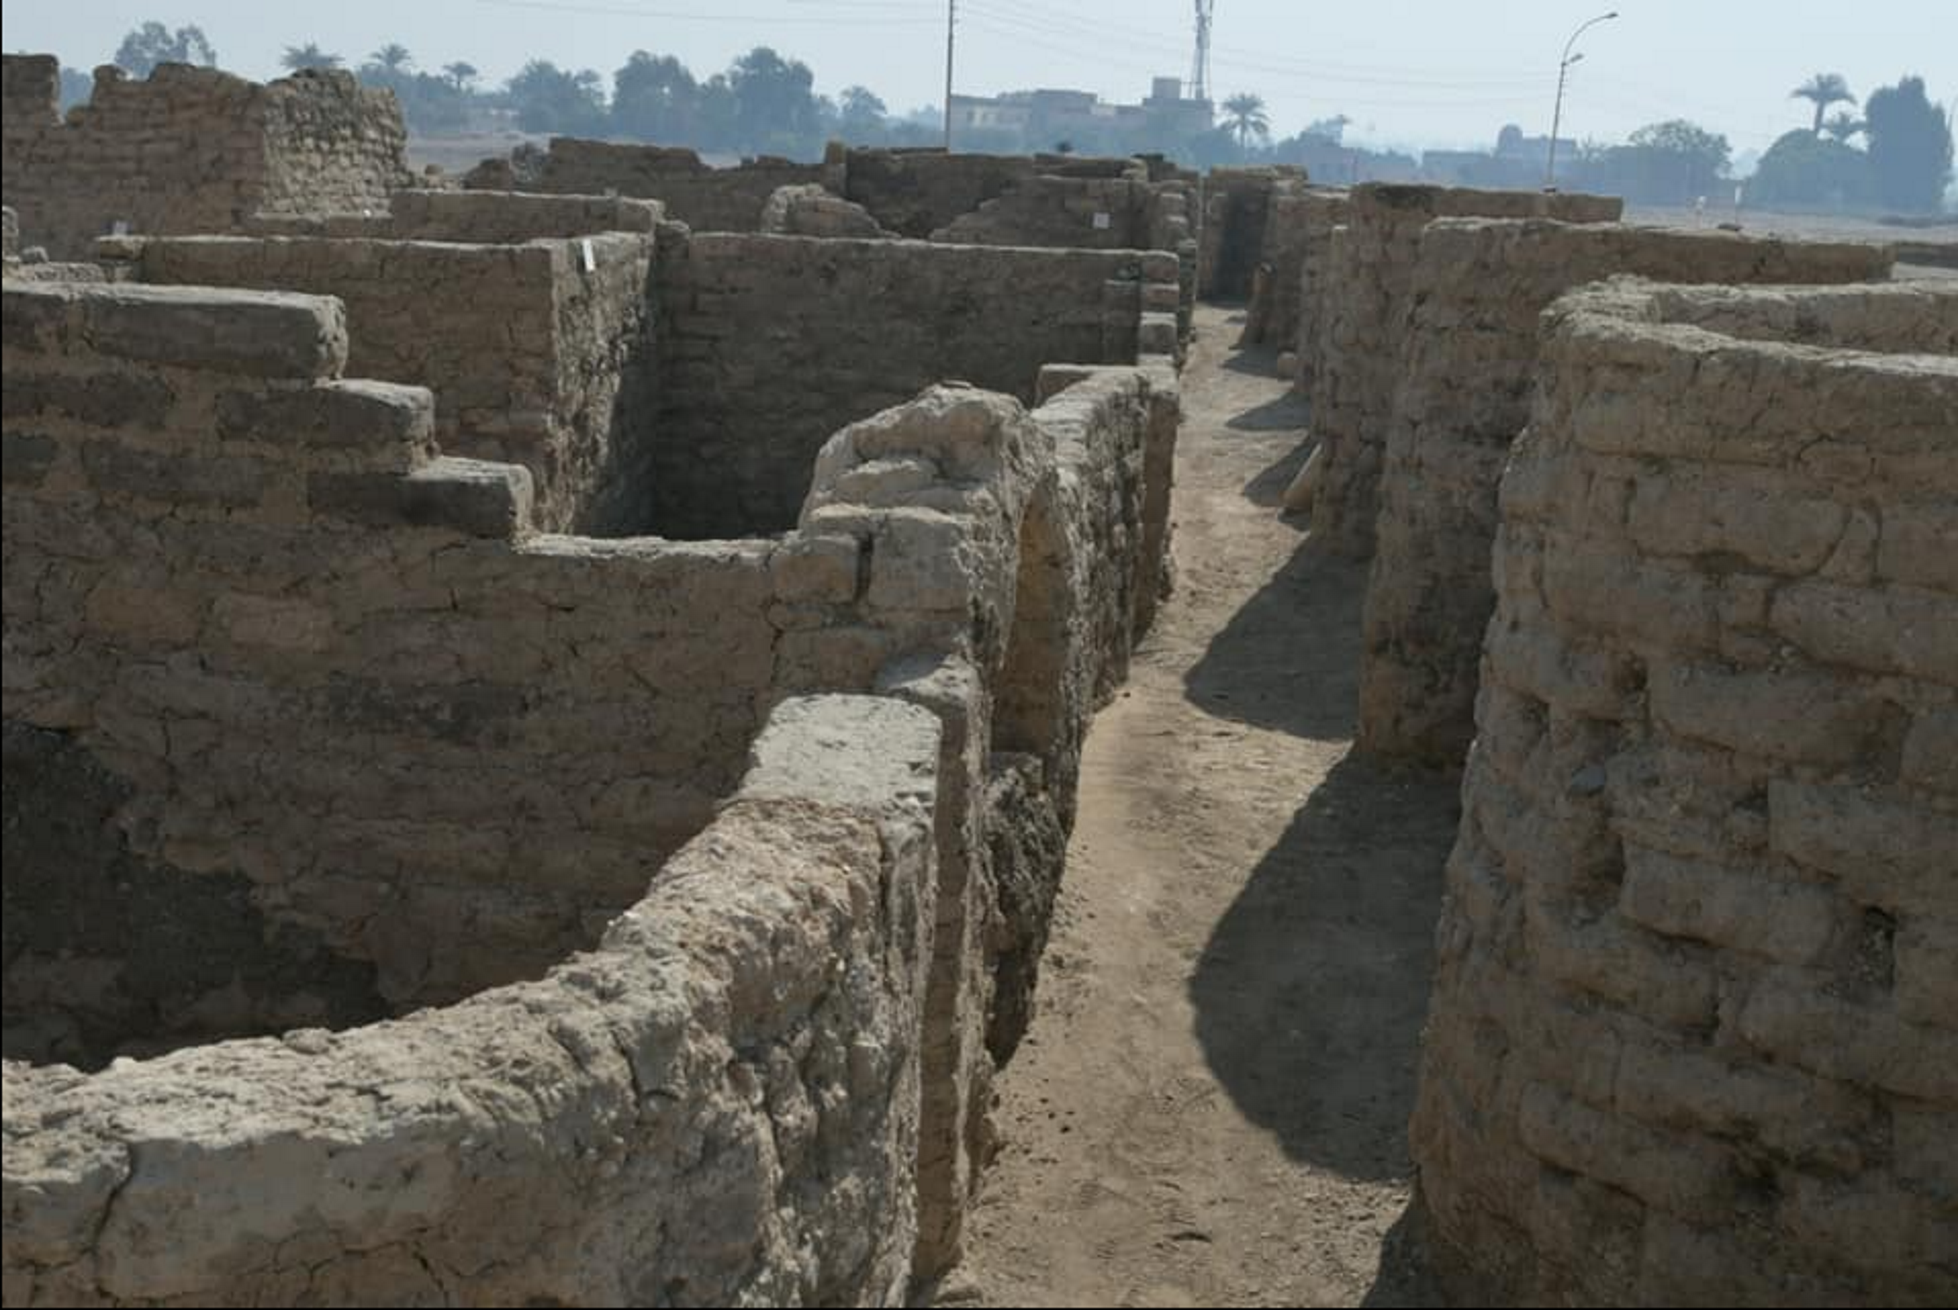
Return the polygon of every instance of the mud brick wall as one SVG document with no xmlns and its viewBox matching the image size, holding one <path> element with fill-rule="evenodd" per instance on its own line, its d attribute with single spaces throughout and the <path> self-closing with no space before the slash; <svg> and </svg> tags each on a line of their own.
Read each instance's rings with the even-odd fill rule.
<svg viewBox="0 0 1958 1310">
<path fill-rule="evenodd" d="M 1633 228 L 1614 224 L 1569 225 L 1547 220 L 1447 219 L 1425 228 L 1411 282 L 1411 308 L 1380 488 L 1376 549 L 1365 606 L 1358 740 L 1361 750 L 1458 769 L 1474 734 L 1474 702 L 1482 635 L 1495 602 L 1488 564 L 1497 526 L 1497 485 L 1512 442 L 1528 420 L 1540 313 L 1564 291 L 1621 273 L 1694 284 L 1844 283 L 1888 278 L 1890 251 L 1872 245 L 1784 242 L 1722 233 Z M 1885 304 L 1884 295 L 1852 292 L 1829 302 L 1832 314 L 1853 312 L 1853 303 Z"/>
<path fill-rule="evenodd" d="M 1442 1262 L 1500 1301 L 1631 1304 L 1949 1304 L 1958 1294 L 1958 972 L 1958 570 L 1958 355 L 1887 353 L 1953 340 L 1958 294 L 1905 284 L 1867 292 L 1690 290 L 1624 284 L 1576 293 L 1553 309 L 1543 338 L 1539 401 L 1503 479 L 1497 583 L 1459 837 L 1451 858 L 1411 1141 Z"/>
<path fill-rule="evenodd" d="M 866 208 L 880 224 L 904 237 L 924 239 L 1013 187 L 1031 180 L 1041 170 L 1030 157 L 948 153 L 941 150 L 852 149 L 846 152 L 842 188 L 845 198 Z"/>
<path fill-rule="evenodd" d="M 1272 344 L 1282 351 L 1316 349 L 1316 322 L 1309 330 L 1302 320 L 1302 303 L 1314 279 L 1306 264 L 1324 264 L 1333 227 L 1344 221 L 1347 192 L 1342 188 L 1285 185 L 1273 189 L 1268 204 L 1262 255 L 1247 315 L 1244 339 L 1251 344 Z"/>
<path fill-rule="evenodd" d="M 1048 362 L 1131 363 L 1136 359 L 1145 284 L 1174 309 L 1177 271 L 1174 256 L 1123 251 L 1043 250 L 705 233 L 687 236 L 662 229 L 659 261 L 660 405 L 653 474 L 655 531 L 680 536 L 780 530 L 792 524 L 807 490 L 810 462 L 831 432 L 867 412 L 900 402 L 935 380 L 957 379 L 1030 401 L 1040 367 Z"/>
<path fill-rule="evenodd" d="M 205 879 L 240 933 L 293 931 L 318 958 L 345 961 L 391 1009 L 443 1000 L 543 970 L 641 893 L 645 880 L 738 783 L 744 752 L 772 699 L 777 594 L 794 595 L 769 543 L 606 542 L 531 533 L 529 476 L 520 466 L 433 457 L 434 402 L 421 388 L 337 380 L 348 350 L 337 300 L 169 287 L 8 283 L 6 294 L 5 620 L 8 723 L 65 736 L 81 765 L 108 772 L 113 809 L 73 867 L 110 877 L 94 854 L 104 841 L 160 880 Z M 9 1009 L 40 997 L 105 1018 L 120 1009 L 120 980 L 81 951 L 71 960 L 35 958 L 33 989 L 9 971 Z M 232 1028 L 247 1021 L 203 994 L 201 975 L 152 1018 L 165 1029 Z"/>
<path fill-rule="evenodd" d="M 1039 175 L 1019 183 L 930 234 L 933 241 L 970 244 L 1071 247 L 1105 249 L 1149 249 L 1154 193 L 1139 162 L 1130 177 L 1084 178 Z"/>
<path fill-rule="evenodd" d="M 211 1045 L 86 1076 L 68 1068 L 5 1064 L 8 1303 L 399 1304 L 729 1305 L 904 1305 L 916 1233 L 921 1044 L 931 940 L 940 725 L 930 712 L 886 698 L 835 696 L 792 699 L 775 711 L 739 793 L 608 929 L 598 946 L 546 975 L 384 1025 Z"/>
<path fill-rule="evenodd" d="M 692 149 L 553 137 L 535 175 L 513 176 L 506 161 L 491 160 L 464 178 L 465 187 L 585 195 L 617 195 L 663 202 L 667 217 L 702 232 L 758 232 L 762 213 L 772 193 L 780 187 L 825 182 L 836 171 L 828 164 L 800 164 L 778 159 L 749 160 L 733 168 L 716 169 L 704 163 Z"/>
<path fill-rule="evenodd" d="M 315 236 L 452 242 L 476 244 L 515 244 L 542 238 L 568 238 L 607 232 L 653 233 L 664 212 L 657 202 L 614 196 L 555 195 L 481 190 L 405 189 L 391 193 L 385 210 L 354 213 L 256 214 L 244 226 L 245 234 L 257 236 Z"/>
<path fill-rule="evenodd" d="M 1341 554 L 1361 560 L 1372 556 L 1380 473 L 1400 370 L 1413 271 L 1422 229 L 1440 217 L 1549 218 L 1580 224 L 1618 220 L 1623 202 L 1613 198 L 1511 191 L 1487 191 L 1406 184 L 1368 183 L 1352 188 L 1344 230 L 1332 245 L 1323 298 L 1327 310 L 1312 388 L 1313 430 L 1323 449 L 1323 467 L 1312 512 L 1312 533 Z"/>
<path fill-rule="evenodd" d="M 405 135 L 393 93 L 363 88 L 348 73 L 314 71 L 262 85 L 212 69 L 165 63 L 146 80 L 133 80 L 109 65 L 97 70 L 93 97 L 62 120 L 57 111 L 58 67 L 50 56 L 6 56 L 4 193 L 31 239 L 59 259 L 86 258 L 95 239 L 123 221 L 133 233 L 234 233 L 253 213 L 381 210 L 392 190 L 410 182 L 403 158 Z"/>
<path fill-rule="evenodd" d="M 1252 294 L 1256 270 L 1264 255 L 1272 196 L 1295 190 L 1306 183 L 1306 171 L 1295 166 L 1214 169 L 1204 177 L 1202 192 L 1204 201 L 1198 257 L 1199 286 L 1204 297 L 1225 300 L 1248 300 Z"/>
<path fill-rule="evenodd" d="M 506 246 L 367 239 L 214 237 L 153 239 L 133 244 L 133 275 L 146 283 L 298 291 L 339 297 L 351 326 L 349 370 L 359 376 L 430 387 L 436 395 L 438 441 L 446 454 L 523 464 L 533 477 L 537 523 L 544 528 L 615 536 L 644 527 L 648 516 L 655 381 L 649 285 L 653 259 L 651 235 L 602 234 L 575 240 L 541 240 Z M 584 267 L 584 245 L 591 246 L 595 268 Z M 418 205 L 412 201 L 405 222 L 414 222 Z"/>
</svg>

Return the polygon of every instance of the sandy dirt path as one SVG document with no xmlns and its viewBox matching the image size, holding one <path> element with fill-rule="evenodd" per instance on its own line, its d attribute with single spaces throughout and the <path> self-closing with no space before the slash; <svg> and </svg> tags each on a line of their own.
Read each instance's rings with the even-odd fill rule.
<svg viewBox="0 0 1958 1310">
<path fill-rule="evenodd" d="M 1457 813 L 1452 783 L 1387 773 L 1350 758 L 1364 569 L 1322 556 L 1298 522 L 1280 519 L 1276 500 L 1304 453 L 1306 409 L 1272 374 L 1269 355 L 1232 349 L 1242 314 L 1206 307 L 1185 379 L 1175 506 L 1178 587 L 1137 656 L 1128 684 L 1090 729 L 1068 870 L 1030 1036 L 1002 1078 L 997 1118 L 1004 1143 L 968 1229 L 966 1262 L 935 1292 L 938 1304 L 1049 1305 L 1400 1304 L 1430 1296 L 1398 1233 L 1412 1175 L 1405 1143 L 1443 864 Z"/>
</svg>

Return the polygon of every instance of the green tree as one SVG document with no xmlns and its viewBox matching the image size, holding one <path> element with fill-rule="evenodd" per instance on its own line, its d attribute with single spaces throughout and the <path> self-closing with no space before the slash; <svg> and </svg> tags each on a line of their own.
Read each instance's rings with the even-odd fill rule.
<svg viewBox="0 0 1958 1310">
<path fill-rule="evenodd" d="M 1345 128 L 1352 122 L 1352 118 L 1342 113 L 1327 118 L 1314 121 L 1306 126 L 1302 134 L 1321 138 L 1337 144 L 1342 141 Z"/>
<path fill-rule="evenodd" d="M 411 70 L 413 63 L 412 56 L 405 46 L 391 42 L 382 46 L 369 56 L 369 65 L 379 69 L 394 77 L 403 76 Z"/>
<path fill-rule="evenodd" d="M 525 131 L 577 135 L 596 135 L 604 131 L 606 110 L 600 76 L 592 70 L 565 71 L 549 61 L 532 60 L 506 83 L 506 93 L 517 114 L 518 124 Z"/>
<path fill-rule="evenodd" d="M 844 89 L 839 95 L 838 127 L 845 139 L 857 142 L 871 141 L 882 135 L 888 113 L 887 105 L 877 96 L 861 85 L 854 85 Z"/>
<path fill-rule="evenodd" d="M 1873 197 L 1873 174 L 1867 154 L 1839 142 L 1822 138 L 1807 130 L 1795 129 L 1781 136 L 1762 157 L 1745 193 L 1749 202 L 1755 205 L 1837 209 L 1867 205 Z"/>
<path fill-rule="evenodd" d="M 1791 92 L 1791 98 L 1807 99 L 1813 103 L 1814 109 L 1813 135 L 1821 136 L 1825 114 L 1830 105 L 1844 102 L 1855 104 L 1857 99 L 1849 90 L 1845 79 L 1839 74 L 1819 73 Z"/>
<path fill-rule="evenodd" d="M 770 47 L 756 47 L 735 61 L 727 73 L 727 84 L 733 98 L 733 124 L 739 146 L 745 150 L 775 150 L 791 153 L 808 148 L 820 131 L 820 116 L 813 90 L 813 74 L 805 63 L 784 58 Z"/>
<path fill-rule="evenodd" d="M 1848 145 L 1850 138 L 1864 132 L 1867 125 L 1864 120 L 1847 111 L 1839 111 L 1829 117 L 1823 126 L 1823 132 L 1829 139 Z"/>
<path fill-rule="evenodd" d="M 63 113 L 73 106 L 91 100 L 94 80 L 88 73 L 62 65 L 59 74 L 58 106 Z"/>
<path fill-rule="evenodd" d="M 341 56 L 324 51 L 316 42 L 309 42 L 302 46 L 287 46 L 281 57 L 281 65 L 293 72 L 309 69 L 337 69 L 345 63 Z"/>
<path fill-rule="evenodd" d="M 1907 212 L 1929 212 L 1940 208 L 1945 187 L 1952 178 L 1953 136 L 1950 112 L 1930 102 L 1922 77 L 1908 76 L 1893 87 L 1885 87 L 1871 94 L 1865 107 L 1869 162 L 1877 198 L 1885 205 Z"/>
<path fill-rule="evenodd" d="M 442 71 L 449 84 L 457 91 L 468 94 L 480 75 L 479 70 L 472 64 L 465 61 L 456 61 L 444 66 Z"/>
<path fill-rule="evenodd" d="M 1247 148 L 1252 137 L 1268 139 L 1270 127 L 1262 98 L 1254 94 L 1240 93 L 1224 101 L 1226 124 L 1234 136 L 1241 152 Z"/>
<path fill-rule="evenodd" d="M 693 139 L 698 111 L 699 85 L 684 63 L 672 56 L 654 56 L 642 50 L 634 52 L 615 74 L 611 114 L 614 129 L 621 134 L 643 140 L 683 143 Z"/>
<path fill-rule="evenodd" d="M 1640 128 L 1628 138 L 1628 148 L 1606 152 L 1607 159 L 1625 171 L 1624 195 L 1654 202 L 1683 201 L 1710 194 L 1728 177 L 1732 149 L 1725 135 L 1712 133 L 1687 120 L 1670 120 Z"/>
<path fill-rule="evenodd" d="M 215 67 L 217 54 L 200 27 L 193 25 L 170 29 L 160 22 L 150 21 L 125 34 L 112 62 L 137 77 L 147 77 L 159 63 L 169 62 Z"/>
</svg>

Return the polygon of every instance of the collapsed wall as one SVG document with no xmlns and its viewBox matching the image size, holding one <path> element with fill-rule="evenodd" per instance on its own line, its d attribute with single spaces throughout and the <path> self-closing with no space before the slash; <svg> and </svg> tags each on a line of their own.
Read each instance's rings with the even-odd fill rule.
<svg viewBox="0 0 1958 1310">
<path fill-rule="evenodd" d="M 910 241 L 822 240 L 781 236 L 662 231 L 658 272 L 660 379 L 651 522 L 674 537 L 776 531 L 792 524 L 806 491 L 809 463 L 830 433 L 864 411 L 898 403 L 932 381 L 952 377 L 1029 401 L 1041 366 L 1051 362 L 1133 364 L 1139 355 L 1174 353 L 1178 262 L 1167 253 L 948 246 Z"/>
<path fill-rule="evenodd" d="M 1474 734 L 1474 703 L 1482 635 L 1495 602 L 1488 563 L 1497 528 L 1496 488 L 1512 442 L 1528 420 L 1540 313 L 1564 290 L 1621 273 L 1684 283 L 1844 283 L 1887 278 L 1890 251 L 1867 244 L 1786 242 L 1715 232 L 1672 231 L 1599 224 L 1576 226 L 1545 220 L 1443 219 L 1424 228 L 1409 284 L 1410 309 L 1380 484 L 1375 554 L 1366 594 L 1357 745 L 1363 751 L 1457 769 Z"/>
<path fill-rule="evenodd" d="M 524 468 L 435 455 L 433 398 L 422 389 L 340 379 L 349 348 L 339 302 L 302 296 L 137 285 L 44 287 L 6 287 L 7 1056 L 91 1064 L 300 1025 L 347 1026 L 425 1006 L 409 1023 L 218 1043 L 94 1075 L 8 1066 L 8 1296 L 403 1299 L 419 1296 L 580 1302 L 895 1301 L 907 1273 L 932 1275 L 956 1258 L 963 1210 L 986 1154 L 989 1077 L 1018 1038 L 1061 859 L 1086 716 L 1108 695 L 1165 574 L 1177 387 L 1168 361 L 1093 370 L 1030 413 L 1012 397 L 948 386 L 838 432 L 821 451 L 796 530 L 773 540 L 601 540 L 535 532 Z M 842 690 L 928 708 L 939 728 L 930 879 L 903 842 L 843 849 L 836 815 L 798 802 L 753 828 L 721 818 L 644 886 L 738 786 L 746 746 L 781 697 Z M 243 1110 L 203 1116 L 195 1147 L 164 1155 L 150 1133 L 216 1084 Z M 257 1196 L 263 1171 L 317 1154 L 342 1161 L 240 1217 L 208 1199 Z M 387 1093 L 400 1110 L 349 1122 L 368 1094 L 295 1104 L 286 1093 L 310 1083 Z M 792 753 L 829 784 L 840 732 L 825 726 Z M 399 1082 L 432 1067 L 455 1072 L 435 1102 Z M 475 1108 L 517 1096 L 506 1143 Z M 753 868 L 738 890 L 694 896 L 715 871 Z M 385 1204 L 347 1199 L 365 1177 L 389 1178 Z M 563 1097 L 535 1101 L 519 1064 Z M 103 1167 L 65 1173 L 73 1148 Z M 268 1157 L 261 1125 L 292 1147 Z"/>
<path fill-rule="evenodd" d="M 254 214 L 380 209 L 391 191 L 411 181 L 403 159 L 405 134 L 393 93 L 363 87 L 346 71 L 310 70 L 263 85 L 213 69 L 165 63 L 141 81 L 110 65 L 98 69 L 90 102 L 59 115 L 59 63 L 51 56 L 6 55 L 4 160 L 0 184 L 30 243 L 45 246 L 56 259 L 86 258 L 95 239 L 122 224 L 127 231 L 162 234 L 235 232 Z"/>
<path fill-rule="evenodd" d="M 1958 293 L 1929 284 L 1758 291 L 1625 284 L 1567 296 L 1545 321 L 1536 408 L 1503 478 L 1497 597 L 1443 918 L 1411 1140 L 1443 1265 L 1483 1299 L 1624 1304 L 1948 1304 L 1958 1297 L 1958 1163 L 1951 1130 L 1958 1107 L 1958 914 L 1951 853 L 1958 850 L 1958 447 Z"/>
<path fill-rule="evenodd" d="M 1425 185 L 1366 183 L 1351 189 L 1345 225 L 1333 236 L 1322 294 L 1325 312 L 1311 393 L 1314 408 L 1312 429 L 1322 451 L 1317 493 L 1312 506 L 1312 534 L 1342 555 L 1358 559 L 1371 557 L 1381 467 L 1403 350 L 1413 271 L 1423 227 L 1439 217 L 1550 218 L 1578 224 L 1617 221 L 1623 201 L 1604 197 L 1461 189 Z"/>
</svg>

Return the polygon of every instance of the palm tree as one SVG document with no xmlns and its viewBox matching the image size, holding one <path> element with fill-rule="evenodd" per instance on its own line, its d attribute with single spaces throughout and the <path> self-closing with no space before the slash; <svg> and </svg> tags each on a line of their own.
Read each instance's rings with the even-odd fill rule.
<svg viewBox="0 0 1958 1310">
<path fill-rule="evenodd" d="M 1269 135 L 1269 122 L 1262 97 L 1249 93 L 1240 93 L 1224 101 L 1228 125 L 1237 138 L 1240 150 L 1244 149 L 1252 135 L 1263 139 Z"/>
<path fill-rule="evenodd" d="M 332 69 L 340 67 L 343 61 L 340 56 L 323 51 L 317 43 L 309 42 L 301 47 L 287 46 L 281 58 L 282 65 L 289 70 L 297 72 L 306 69 Z"/>
<path fill-rule="evenodd" d="M 457 91 L 467 91 L 472 83 L 480 76 L 479 71 L 474 65 L 464 61 L 457 61 L 444 66 L 443 72 Z"/>
<path fill-rule="evenodd" d="M 413 63 L 412 56 L 405 46 L 397 43 L 390 42 L 369 55 L 370 62 L 390 74 L 400 74 L 406 72 Z"/>
<path fill-rule="evenodd" d="M 1867 125 L 1864 120 L 1846 111 L 1838 111 L 1825 122 L 1822 130 L 1838 143 L 1847 144 L 1849 138 L 1865 131 Z"/>
<path fill-rule="evenodd" d="M 1800 98 L 1812 101 L 1814 105 L 1813 131 L 1818 137 L 1822 134 L 1825 112 L 1831 104 L 1842 102 L 1857 104 L 1856 97 L 1849 91 L 1845 79 L 1839 74 L 1826 74 L 1818 73 L 1791 93 L 1791 98 Z"/>
</svg>

